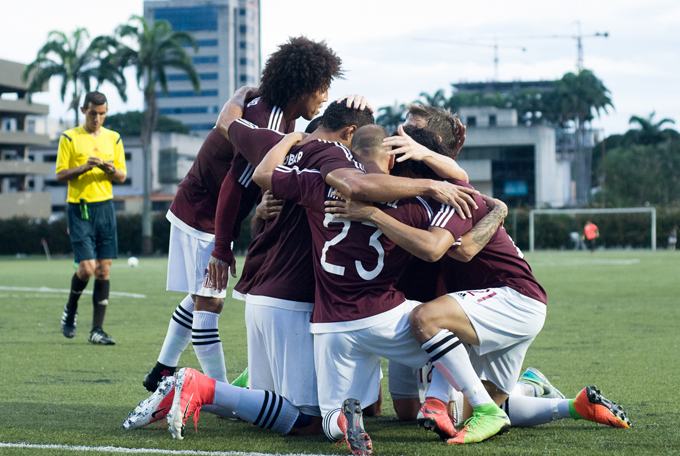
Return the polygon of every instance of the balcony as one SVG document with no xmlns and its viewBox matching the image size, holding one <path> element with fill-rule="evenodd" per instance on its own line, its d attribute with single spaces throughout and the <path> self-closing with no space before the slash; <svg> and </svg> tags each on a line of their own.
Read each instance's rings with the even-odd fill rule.
<svg viewBox="0 0 680 456">
<path fill-rule="evenodd" d="M 0 131 L 0 147 L 5 146 L 5 147 L 30 146 L 50 146 L 50 140 L 48 135 L 36 134 L 23 131 Z"/>
<path fill-rule="evenodd" d="M 18 160 L 0 160 L 0 177 L 4 177 L 28 175 L 38 175 L 51 174 L 52 172 L 52 163 L 37 163 Z"/>
<path fill-rule="evenodd" d="M 0 99 L 0 112 L 3 117 L 21 117 L 27 115 L 47 115 L 49 112 L 49 106 L 47 105 L 35 103 L 30 103 L 25 99 L 10 100 Z"/>
</svg>

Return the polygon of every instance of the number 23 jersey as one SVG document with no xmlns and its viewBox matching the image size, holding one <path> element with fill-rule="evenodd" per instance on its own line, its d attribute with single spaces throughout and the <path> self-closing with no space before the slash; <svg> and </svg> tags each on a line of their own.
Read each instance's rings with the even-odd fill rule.
<svg viewBox="0 0 680 456">
<path fill-rule="evenodd" d="M 272 190 L 275 198 L 288 199 L 305 207 L 312 236 L 312 251 L 316 289 L 312 323 L 327 323 L 356 321 L 377 315 L 394 308 L 405 301 L 404 295 L 394 286 L 402 274 L 411 255 L 386 237 L 372 224 L 336 219 L 330 214 L 325 213 L 325 201 L 338 200 L 332 194 L 335 190 L 325 182 L 318 171 L 278 166 L 272 176 Z M 427 229 L 430 224 L 431 210 L 425 201 L 417 197 L 376 205 L 382 210 L 401 222 L 417 228 Z"/>
</svg>

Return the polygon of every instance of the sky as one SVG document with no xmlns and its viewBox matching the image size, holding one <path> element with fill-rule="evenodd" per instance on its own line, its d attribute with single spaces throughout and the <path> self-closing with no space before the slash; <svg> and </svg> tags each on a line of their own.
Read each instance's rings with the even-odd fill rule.
<svg viewBox="0 0 680 456">
<path fill-rule="evenodd" d="M 538 0 L 478 0 L 474 2 L 454 0 L 426 0 L 417 2 L 404 0 L 346 0 L 342 2 L 311 0 L 261 0 L 262 61 L 289 37 L 303 35 L 315 40 L 325 40 L 343 60 L 345 78 L 332 84 L 329 96 L 333 100 L 347 93 L 360 93 L 367 96 L 374 107 L 415 101 L 422 91 L 431 94 L 442 88 L 451 95 L 451 83 L 489 81 L 494 79 L 494 43 L 497 39 L 499 55 L 498 79 L 502 81 L 555 80 L 567 72 L 576 70 L 577 49 L 575 40 L 580 24 L 583 35 L 584 67 L 593 71 L 610 91 L 614 107 L 593 122 L 595 128 L 602 129 L 606 135 L 626 132 L 631 115 L 646 117 L 655 111 L 655 120 L 670 118 L 680 122 L 680 3 L 676 0 L 648 0 L 644 2 L 628 0 L 573 0 L 569 2 Z M 0 58 L 25 63 L 31 62 L 52 29 L 69 33 L 78 27 L 87 27 L 91 37 L 108 34 L 135 14 L 142 15 L 143 2 L 139 0 L 116 0 L 115 7 L 84 0 L 24 0 L 20 2 L 5 2 L 0 20 Z M 122 103 L 112 86 L 108 86 L 111 113 L 142 109 L 143 99 L 134 82 L 134 73 L 129 72 L 128 103 Z M 73 118 L 59 98 L 57 80 L 51 80 L 49 93 L 35 94 L 34 101 L 50 104 L 50 117 Z M 587 36 L 608 31 L 609 38 Z"/>
</svg>

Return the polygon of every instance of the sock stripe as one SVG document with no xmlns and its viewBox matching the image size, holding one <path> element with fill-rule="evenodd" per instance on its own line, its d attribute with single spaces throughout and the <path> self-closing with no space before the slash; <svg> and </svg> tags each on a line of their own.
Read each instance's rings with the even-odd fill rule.
<svg viewBox="0 0 680 456">
<path fill-rule="evenodd" d="M 332 442 L 337 442 L 338 440 L 330 434 L 329 429 L 330 431 L 330 421 L 333 416 L 335 416 L 335 412 L 340 410 L 340 408 L 337 408 L 330 411 L 324 416 L 323 421 L 323 430 L 328 439 Z"/>
<path fill-rule="evenodd" d="M 216 344 L 222 342 L 220 340 L 210 341 L 202 341 L 204 342 L 197 341 L 193 341 L 192 339 L 192 345 L 196 346 L 207 345 Z"/>
<path fill-rule="evenodd" d="M 271 394 L 267 391 L 264 391 L 265 395 L 265 399 L 264 399 L 262 407 L 258 416 L 254 422 L 253 423 L 254 425 L 259 426 L 259 423 L 266 409 L 267 404 L 269 400 L 269 394 Z"/>
<path fill-rule="evenodd" d="M 182 326 L 187 329 L 191 330 L 192 328 L 190 323 L 188 324 L 178 319 L 175 314 L 173 314 L 172 319 L 174 321 L 178 324 Z"/>
<path fill-rule="evenodd" d="M 430 354 L 441 346 L 445 344 L 456 337 L 454 334 L 451 333 L 445 337 L 440 341 L 436 343 L 430 347 L 425 348 L 426 352 Z"/>
<path fill-rule="evenodd" d="M 219 335 L 218 333 L 210 334 L 206 334 L 202 335 L 193 333 L 195 334 L 192 334 L 192 339 L 208 339 L 215 338 L 219 339 Z"/>
<path fill-rule="evenodd" d="M 192 320 L 193 322 L 193 314 L 185 309 L 180 305 L 179 304 L 174 313 L 185 318 L 188 320 Z"/>
<path fill-rule="evenodd" d="M 443 349 L 431 357 L 432 362 L 433 364 L 443 356 L 444 356 L 452 350 L 454 349 L 461 344 L 460 340 L 456 339 L 456 341 L 449 346 Z"/>
<path fill-rule="evenodd" d="M 277 399 L 279 399 L 277 395 L 274 393 L 272 393 L 272 399 L 270 402 L 267 413 L 261 425 L 260 426 L 261 428 L 265 428 L 265 427 L 268 422 L 270 417 L 271 417 L 273 409 L 276 403 Z"/>
<path fill-rule="evenodd" d="M 277 409 L 269 425 L 267 428 L 271 429 L 272 427 L 276 422 L 282 408 L 283 404 L 283 399 L 279 396 L 279 401 Z"/>
<path fill-rule="evenodd" d="M 195 332 L 203 333 L 208 332 L 218 332 L 219 330 L 218 328 L 214 328 L 204 329 L 193 328 L 192 331 Z"/>
</svg>

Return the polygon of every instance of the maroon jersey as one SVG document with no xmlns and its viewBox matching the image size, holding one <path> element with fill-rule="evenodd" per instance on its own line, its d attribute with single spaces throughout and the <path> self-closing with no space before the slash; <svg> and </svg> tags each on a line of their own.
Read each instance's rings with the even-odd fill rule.
<svg viewBox="0 0 680 456">
<path fill-rule="evenodd" d="M 190 227 L 205 233 L 214 234 L 215 230 L 215 217 L 221 185 L 231 167 L 234 156 L 234 151 L 230 142 L 214 129 L 208 135 L 201 148 L 191 168 L 179 186 L 170 208 L 170 212 L 176 217 Z M 294 131 L 294 121 L 286 123 L 283 118 L 281 109 L 270 106 L 259 98 L 249 102 L 244 111 L 244 118 L 256 125 L 263 127 L 268 127 L 285 132 Z"/>
<path fill-rule="evenodd" d="M 312 235 L 312 254 L 316 287 L 312 323 L 334 323 L 360 320 L 387 312 L 405 301 L 404 294 L 396 290 L 395 285 L 402 274 L 411 255 L 382 234 L 375 225 L 333 218 L 332 214 L 326 214 L 324 202 L 338 199 L 331 194 L 336 190 L 326 184 L 318 171 L 278 166 L 272 177 L 272 192 L 276 198 L 285 198 L 305 207 Z M 431 208 L 420 198 L 409 198 L 375 206 L 400 221 L 413 227 L 426 229 L 430 222 Z"/>
<path fill-rule="evenodd" d="M 529 265 L 504 228 L 500 227 L 481 251 L 470 261 L 465 263 L 454 260 L 447 256 L 443 259 L 442 270 L 448 292 L 505 287 L 512 288 L 521 294 L 546 304 L 547 300 L 546 292 L 535 278 Z M 487 207 L 479 195 L 474 196 L 479 209 L 472 211 L 472 218 L 461 219 L 450 206 L 433 204 L 434 214 L 432 221 L 433 226 L 445 229 L 452 234 L 456 242 L 489 212 Z M 467 182 L 452 180 L 457 185 L 472 188 Z"/>
<path fill-rule="evenodd" d="M 236 293 L 262 296 L 301 303 L 314 303 L 314 281 L 311 254 L 311 234 L 304 208 L 286 200 L 278 217 L 266 222 L 263 228 L 250 245 L 241 278 L 235 287 Z M 318 170 L 324 179 L 329 172 L 341 168 L 362 168 L 353 159 L 351 152 L 343 144 L 317 139 L 292 148 L 285 158 L 284 163 L 304 168 Z M 279 140 L 261 149 L 269 151 Z M 251 135 L 258 135 L 258 129 L 251 128 Z M 253 150 L 258 148 L 244 146 L 244 149 Z"/>
</svg>

